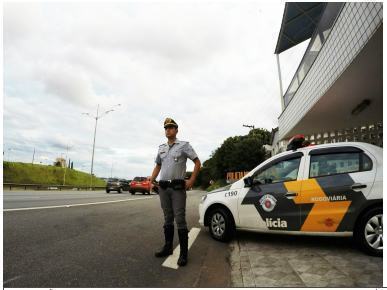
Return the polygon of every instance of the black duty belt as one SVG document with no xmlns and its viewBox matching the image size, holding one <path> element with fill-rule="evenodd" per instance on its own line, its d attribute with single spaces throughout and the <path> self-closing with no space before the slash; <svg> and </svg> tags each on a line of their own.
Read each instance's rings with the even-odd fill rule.
<svg viewBox="0 0 387 290">
<path fill-rule="evenodd" d="M 172 180 L 160 180 L 159 182 L 159 186 L 163 189 L 171 188 L 175 190 L 178 190 L 185 189 L 185 180 L 183 179 L 174 179 Z"/>
</svg>

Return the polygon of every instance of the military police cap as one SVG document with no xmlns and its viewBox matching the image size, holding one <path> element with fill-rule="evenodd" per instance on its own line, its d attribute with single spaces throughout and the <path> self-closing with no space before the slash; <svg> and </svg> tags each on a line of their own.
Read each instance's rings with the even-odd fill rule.
<svg viewBox="0 0 387 290">
<path fill-rule="evenodd" d="M 178 126 L 176 122 L 171 118 L 166 118 L 164 122 L 164 128 L 165 128 L 169 126 L 173 126 L 177 128 L 178 128 Z"/>
</svg>

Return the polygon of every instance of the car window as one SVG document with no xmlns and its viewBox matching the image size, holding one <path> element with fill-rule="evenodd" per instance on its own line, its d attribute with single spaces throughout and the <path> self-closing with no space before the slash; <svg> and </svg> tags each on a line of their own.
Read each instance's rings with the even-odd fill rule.
<svg viewBox="0 0 387 290">
<path fill-rule="evenodd" d="M 371 170 L 372 168 L 372 161 L 366 154 L 357 152 L 352 152 L 350 153 L 336 153 L 330 154 L 312 155 L 310 161 L 310 170 L 309 175 L 311 178 L 314 177 L 327 176 L 331 175 L 338 174 Z"/>
<path fill-rule="evenodd" d="M 288 181 L 296 180 L 297 178 L 301 157 L 297 157 L 292 159 L 280 161 L 267 168 L 263 170 L 258 170 L 253 176 L 253 183 L 259 183 L 264 184 L 281 182 Z"/>
</svg>

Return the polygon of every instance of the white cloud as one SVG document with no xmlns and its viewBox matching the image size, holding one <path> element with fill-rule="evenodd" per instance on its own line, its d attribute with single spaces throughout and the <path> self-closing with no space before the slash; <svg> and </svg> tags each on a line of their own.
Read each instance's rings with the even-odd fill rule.
<svg viewBox="0 0 387 290">
<path fill-rule="evenodd" d="M 157 148 L 164 140 L 162 124 L 165 117 L 173 117 L 180 125 L 179 138 L 190 141 L 203 161 L 228 137 L 248 133 L 241 125 L 246 123 L 269 129 L 277 126 L 277 117 L 281 114 L 276 62 L 274 52 L 285 4 L 272 2 L 268 3 L 236 1 L 232 2 L 138 2 L 122 3 L 5 3 L 4 8 L 4 75 L 5 79 L 4 120 L 4 148 L 15 148 L 11 157 L 21 161 L 30 162 L 34 146 L 44 163 L 66 153 L 66 144 L 72 144 L 68 154 L 76 167 L 88 171 L 90 166 L 94 120 L 81 115 L 82 111 L 95 114 L 98 102 L 102 112 L 119 103 L 123 104 L 98 122 L 94 171 L 101 176 L 109 176 L 112 163 L 116 176 L 132 178 L 137 175 L 150 175 Z M 285 68 L 293 61 L 281 58 Z M 286 72 L 289 79 L 294 72 Z"/>
</svg>

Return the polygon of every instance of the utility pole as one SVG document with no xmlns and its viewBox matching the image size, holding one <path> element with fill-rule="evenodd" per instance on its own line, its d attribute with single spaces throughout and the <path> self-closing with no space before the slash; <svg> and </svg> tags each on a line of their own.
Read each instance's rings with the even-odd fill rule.
<svg viewBox="0 0 387 290">
<path fill-rule="evenodd" d="M 253 125 L 243 125 L 243 127 L 249 127 L 247 128 L 255 129 L 255 126 Z"/>
<path fill-rule="evenodd" d="M 14 149 L 12 148 L 8 148 L 8 162 L 11 162 L 11 151 Z"/>
<path fill-rule="evenodd" d="M 69 147 L 67 143 L 66 149 L 66 153 L 65 164 L 64 174 L 63 181 L 63 185 L 65 185 L 65 181 L 67 168 L 67 163 L 68 151 Z"/>
<path fill-rule="evenodd" d="M 36 148 L 34 148 L 32 160 L 32 165 L 34 163 L 35 149 Z"/>
<path fill-rule="evenodd" d="M 95 119 L 95 124 L 93 141 L 92 158 L 90 174 L 91 175 L 90 180 L 90 188 L 92 191 L 93 185 L 93 171 L 94 159 L 95 145 L 97 126 L 98 120 L 110 112 L 114 111 L 114 109 L 109 109 L 111 110 L 106 111 L 100 115 L 99 114 L 99 103 L 97 107 L 97 112 L 96 116 L 92 116 L 88 113 L 81 113 Z M 121 104 L 118 104 L 113 107 L 120 106 L 121 106 Z"/>
</svg>

